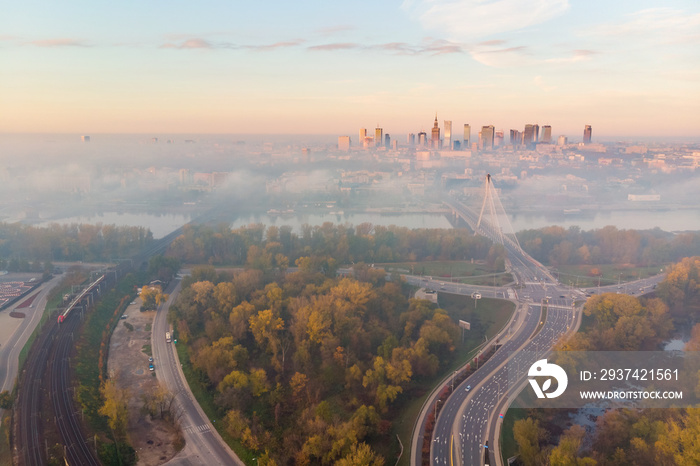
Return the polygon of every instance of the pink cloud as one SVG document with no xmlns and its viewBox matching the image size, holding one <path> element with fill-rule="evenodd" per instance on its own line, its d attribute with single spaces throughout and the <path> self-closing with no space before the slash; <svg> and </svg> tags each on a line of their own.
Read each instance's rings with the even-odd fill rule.
<svg viewBox="0 0 700 466">
<path fill-rule="evenodd" d="M 181 44 L 167 43 L 161 46 L 161 48 L 189 49 L 211 49 L 215 47 L 212 44 L 200 38 L 194 38 L 183 41 Z"/>
<path fill-rule="evenodd" d="M 58 38 L 54 39 L 36 40 L 28 43 L 40 47 L 62 47 L 66 46 L 71 47 L 87 47 L 88 45 L 82 40 L 66 38 Z"/>
<path fill-rule="evenodd" d="M 355 49 L 360 47 L 359 44 L 353 43 L 333 43 L 329 44 L 326 44 L 308 47 L 309 50 L 318 51 L 327 51 L 342 50 Z"/>
</svg>

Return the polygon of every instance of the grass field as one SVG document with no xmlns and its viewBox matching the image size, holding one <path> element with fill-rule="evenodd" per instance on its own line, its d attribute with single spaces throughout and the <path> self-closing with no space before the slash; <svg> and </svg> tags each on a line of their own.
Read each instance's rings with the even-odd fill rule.
<svg viewBox="0 0 700 466">
<path fill-rule="evenodd" d="M 569 284 L 578 287 L 591 287 L 598 286 L 600 277 L 600 285 L 604 286 L 618 283 L 618 281 L 622 283 L 652 276 L 661 272 L 659 271 L 667 266 L 636 267 L 631 265 L 609 264 L 603 264 L 601 265 L 572 265 L 562 266 L 552 270 L 553 275 L 559 279 L 562 284 Z M 593 269 L 597 269 L 601 275 L 592 275 Z"/>
<path fill-rule="evenodd" d="M 507 464 L 507 459 L 518 454 L 518 447 L 513 434 L 513 428 L 516 421 L 527 417 L 527 410 L 513 406 L 506 411 L 501 429 L 501 435 L 500 439 L 501 445 L 501 453 L 503 460 L 503 464 Z"/>
<path fill-rule="evenodd" d="M 438 305 L 447 311 L 453 319 L 465 320 L 471 323 L 471 330 L 465 332 L 465 342 L 459 342 L 455 349 L 455 357 L 451 364 L 445 367 L 443 371 L 430 380 L 425 380 L 415 384 L 408 395 L 418 395 L 401 405 L 396 407 L 401 413 L 393 422 L 393 439 L 398 435 L 404 447 L 404 452 L 398 465 L 409 466 L 412 430 L 421 408 L 431 390 L 439 381 L 471 359 L 476 352 L 475 348 L 483 342 L 485 334 L 489 339 L 496 334 L 507 323 L 515 309 L 514 305 L 508 301 L 485 298 L 478 301 L 475 309 L 474 302 L 470 297 L 443 293 L 438 294 Z M 386 456 L 387 465 L 394 464 L 393 458 Z M 393 449 L 398 455 L 398 441 Z"/>
<path fill-rule="evenodd" d="M 492 271 L 483 263 L 473 263 L 466 261 L 428 261 L 424 262 L 407 262 L 395 263 L 375 264 L 375 266 L 383 268 L 389 272 L 395 272 L 414 275 L 430 276 L 467 284 L 499 286 L 513 281 L 511 274 L 505 272 L 504 270 Z"/>
</svg>

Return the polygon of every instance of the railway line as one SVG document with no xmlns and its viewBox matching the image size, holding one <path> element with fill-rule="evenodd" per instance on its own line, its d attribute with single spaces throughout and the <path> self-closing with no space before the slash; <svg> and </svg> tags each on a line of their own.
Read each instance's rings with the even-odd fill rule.
<svg viewBox="0 0 700 466">
<path fill-rule="evenodd" d="M 102 292 L 115 286 L 117 281 L 133 269 L 138 269 L 152 257 L 165 252 L 174 239 L 183 233 L 184 225 L 154 242 L 130 258 L 100 272 L 100 276 L 74 297 L 66 308 L 59 315 L 57 319 L 50 319 L 39 334 L 28 356 L 20 378 L 20 387 L 16 410 L 16 422 L 14 428 L 14 455 L 18 464 L 29 466 L 47 465 L 48 445 L 45 439 L 46 423 L 54 423 L 63 444 L 66 465 L 97 465 L 101 464 L 95 451 L 86 440 L 81 421 L 73 403 L 73 389 L 69 380 L 70 368 L 69 358 L 73 343 L 72 335 L 80 327 L 80 319 L 75 310 L 79 308 L 86 311 L 98 299 Z M 222 213 L 215 208 L 195 219 L 189 224 L 204 224 L 221 218 Z"/>
<path fill-rule="evenodd" d="M 75 316 L 59 328 L 54 339 L 55 343 L 55 350 L 50 372 L 51 388 L 51 398 L 57 426 L 64 446 L 65 459 L 69 465 L 78 465 L 95 466 L 100 465 L 97 454 L 85 440 L 85 436 L 81 428 L 81 424 L 77 419 L 70 382 L 68 376 L 70 368 L 69 363 L 70 350 L 73 342 L 73 333 L 78 327 L 80 320 Z"/>
<path fill-rule="evenodd" d="M 28 389 L 19 391 L 18 408 L 19 419 L 15 445 L 16 453 L 20 463 L 29 466 L 37 466 L 46 464 L 45 449 L 41 447 L 42 426 L 40 417 L 42 412 L 42 381 L 45 368 L 58 326 L 50 321 L 46 327 L 43 338 L 37 340 L 39 346 L 30 353 L 26 363 L 22 385 Z"/>
</svg>

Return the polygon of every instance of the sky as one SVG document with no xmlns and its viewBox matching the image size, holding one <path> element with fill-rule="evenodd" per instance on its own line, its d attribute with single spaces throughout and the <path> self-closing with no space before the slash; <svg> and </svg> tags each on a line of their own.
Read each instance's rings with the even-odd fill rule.
<svg viewBox="0 0 700 466">
<path fill-rule="evenodd" d="M 409 132 L 429 131 L 434 118 L 453 121 L 456 134 L 465 122 L 476 128 L 493 124 L 497 130 L 522 129 L 526 123 L 550 124 L 555 137 L 563 134 L 580 141 L 584 125 L 592 125 L 594 137 L 700 137 L 700 1 L 607 0 L 395 0 L 339 2 L 333 1 L 119 1 L 0 1 L 0 133 L 111 133 L 324 134 L 357 136 L 359 128 L 380 127 L 400 140 Z"/>
</svg>

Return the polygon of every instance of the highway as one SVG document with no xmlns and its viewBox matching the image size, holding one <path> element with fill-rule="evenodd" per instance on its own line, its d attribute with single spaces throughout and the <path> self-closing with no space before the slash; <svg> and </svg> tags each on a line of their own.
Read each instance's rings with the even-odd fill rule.
<svg viewBox="0 0 700 466">
<path fill-rule="evenodd" d="M 165 333 L 171 329 L 167 319 L 168 311 L 180 291 L 181 283 L 180 279 L 175 279 L 166 291 L 169 295 L 168 299 L 157 311 L 153 326 L 152 339 L 152 349 L 156 375 L 159 381 L 167 387 L 169 391 L 175 395 L 175 403 L 186 444 L 185 448 L 177 456 L 166 464 L 172 465 L 245 465 L 226 444 L 212 425 L 192 394 L 183 374 L 175 348 L 175 343 L 166 342 Z"/>
<path fill-rule="evenodd" d="M 39 288 L 38 294 L 32 303 L 31 307 L 16 310 L 25 314 L 25 318 L 21 319 L 21 323 L 0 349 L 0 391 L 12 391 L 17 377 L 19 354 L 34 330 L 39 323 L 47 302 L 47 296 L 51 289 L 57 285 L 62 276 L 58 275 L 41 285 Z M 16 305 L 4 311 L 8 313 L 16 309 Z M 18 305 L 26 300 L 22 299 L 16 304 Z"/>
<path fill-rule="evenodd" d="M 558 283 L 548 270 L 525 253 L 512 242 L 504 241 L 510 263 L 510 269 L 515 278 L 517 288 L 487 290 L 482 286 L 481 294 L 492 292 L 511 297 L 515 296 L 519 303 L 516 316 L 511 322 L 507 336 L 500 342 L 502 346 L 490 359 L 471 376 L 458 386 L 442 407 L 434 428 L 430 459 L 431 465 L 467 466 L 484 464 L 485 442 L 490 444 L 491 465 L 501 464 L 497 441 L 497 430 L 500 425 L 499 416 L 507 406 L 507 397 L 521 389 L 530 365 L 548 353 L 553 345 L 566 333 L 576 331 L 580 322 L 581 307 L 574 308 L 574 302 L 594 293 L 630 291 L 630 294 L 638 295 L 651 291 L 663 276 L 658 276 L 623 285 L 578 289 Z M 440 283 L 441 291 L 466 294 L 473 288 L 464 285 Z M 474 211 L 455 203 L 451 206 L 471 224 L 476 224 Z M 547 315 L 538 333 L 534 335 L 540 321 L 542 305 L 547 306 Z M 414 453 L 411 457 L 414 465 L 418 456 Z M 494 236 L 487 230 L 482 232 L 488 236 Z"/>
</svg>

